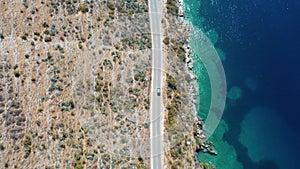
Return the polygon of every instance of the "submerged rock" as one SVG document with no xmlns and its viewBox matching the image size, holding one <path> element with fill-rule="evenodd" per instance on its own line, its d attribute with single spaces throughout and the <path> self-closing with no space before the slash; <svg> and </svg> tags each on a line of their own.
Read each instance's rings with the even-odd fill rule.
<svg viewBox="0 0 300 169">
<path fill-rule="evenodd" d="M 239 99 L 242 95 L 242 91 L 239 87 L 235 86 L 231 88 L 227 94 L 227 97 L 230 99 L 235 100 Z"/>
</svg>

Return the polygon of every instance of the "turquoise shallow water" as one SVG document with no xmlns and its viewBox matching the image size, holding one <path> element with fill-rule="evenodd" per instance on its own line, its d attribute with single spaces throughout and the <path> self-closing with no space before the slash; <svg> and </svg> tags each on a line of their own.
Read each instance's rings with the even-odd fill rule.
<svg viewBox="0 0 300 169">
<path fill-rule="evenodd" d="M 228 131 L 228 127 L 225 121 L 221 120 L 219 125 L 214 132 L 214 134 L 208 139 L 215 144 L 215 148 L 218 152 L 218 156 L 213 156 L 207 153 L 199 153 L 197 157 L 201 163 L 205 163 L 209 164 L 218 168 L 229 169 L 242 169 L 243 167 L 241 163 L 237 161 L 237 155 L 233 146 L 223 139 L 224 134 Z M 204 52 L 199 52 L 199 50 L 206 50 L 206 47 L 196 45 L 202 45 L 207 43 L 191 42 L 191 46 L 193 54 L 192 57 L 194 65 L 193 71 L 198 77 L 197 81 L 199 89 L 198 103 L 197 110 L 199 116 L 205 121 L 211 105 L 211 101 L 212 97 L 211 94 L 212 86 L 210 78 L 207 69 L 201 59 L 198 55 L 204 55 L 208 54 Z M 185 1 L 186 6 L 185 7 L 186 13 L 188 16 L 190 21 L 195 27 L 200 29 L 207 36 L 210 41 L 212 46 L 218 42 L 219 36 L 215 29 L 210 29 L 206 31 L 202 28 L 203 26 L 201 22 L 205 19 L 200 17 L 200 21 L 197 17 L 189 17 L 189 16 L 194 15 L 193 12 L 198 10 L 194 10 L 193 8 L 199 8 L 201 4 L 194 3 L 191 1 Z M 226 55 L 220 48 L 215 48 L 216 53 L 219 55 L 220 59 L 224 61 L 226 59 Z M 195 39 L 191 38 L 192 41 L 196 39 Z M 192 4 L 194 5 L 187 5 Z"/>
<path fill-rule="evenodd" d="M 239 0 L 235 1 L 219 0 L 184 0 L 184 7 L 187 20 L 195 27 L 203 31 L 210 40 L 223 63 L 227 77 L 228 91 L 226 106 L 221 122 L 209 140 L 214 143 L 219 156 L 213 156 L 203 153 L 198 154 L 199 161 L 207 163 L 215 164 L 216 168 L 225 169 L 241 168 L 250 169 L 297 169 L 296 162 L 299 157 L 297 152 L 300 150 L 298 142 L 300 141 L 299 132 L 300 127 L 298 121 L 300 112 L 297 101 L 300 97 L 300 70 L 295 68 L 299 66 L 300 60 L 298 56 L 298 52 L 300 33 L 300 8 L 300 3 L 293 0 L 263 1 L 259 0 L 249 1 Z M 200 117 L 205 120 L 211 103 L 211 87 L 207 70 L 198 56 L 193 54 L 194 72 L 198 77 L 197 81 L 199 89 L 197 112 Z M 194 45 L 191 50 L 200 48 Z"/>
</svg>

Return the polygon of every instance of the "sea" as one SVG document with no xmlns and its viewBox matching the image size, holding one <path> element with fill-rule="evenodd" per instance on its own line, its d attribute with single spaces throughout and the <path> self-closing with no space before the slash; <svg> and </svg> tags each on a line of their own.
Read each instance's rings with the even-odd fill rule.
<svg viewBox="0 0 300 169">
<path fill-rule="evenodd" d="M 226 77 L 226 88 L 227 92 L 225 108 L 217 128 L 208 139 L 213 142 L 218 155 L 214 156 L 201 152 L 197 154 L 197 159 L 202 163 L 206 163 L 219 169 L 299 169 L 300 167 L 297 163 L 300 159 L 299 151 L 300 145 L 300 95 L 300 0 L 183 0 L 183 7 L 185 14 L 185 18 L 192 26 L 200 30 L 209 38 L 221 61 Z M 200 117 L 205 120 L 207 116 L 211 102 L 211 83 L 207 69 L 203 68 L 203 64 L 197 53 L 197 48 L 201 48 L 200 44 L 191 46 L 194 63 L 194 72 L 197 76 L 199 89 L 197 110 Z"/>
</svg>

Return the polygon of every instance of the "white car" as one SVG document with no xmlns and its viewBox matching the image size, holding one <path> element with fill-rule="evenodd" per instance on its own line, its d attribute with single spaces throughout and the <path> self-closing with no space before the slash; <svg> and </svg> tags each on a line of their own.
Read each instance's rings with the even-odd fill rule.
<svg viewBox="0 0 300 169">
<path fill-rule="evenodd" d="M 160 87 L 157 87 L 157 96 L 160 96 L 161 95 L 161 91 Z"/>
</svg>

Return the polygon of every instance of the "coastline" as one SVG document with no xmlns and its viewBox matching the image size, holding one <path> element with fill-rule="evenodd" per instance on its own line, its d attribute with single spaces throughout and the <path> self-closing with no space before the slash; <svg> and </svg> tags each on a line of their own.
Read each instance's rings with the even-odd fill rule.
<svg viewBox="0 0 300 169">
<path fill-rule="evenodd" d="M 184 15 L 180 18 L 185 22 L 188 27 L 190 32 L 188 42 L 186 45 L 188 62 L 191 58 L 191 65 L 187 63 L 188 73 L 196 77 L 193 81 L 192 85 L 193 83 L 195 90 L 191 92 L 197 92 L 196 94 L 196 98 L 193 98 L 193 93 L 192 93 L 191 98 L 195 107 L 196 119 L 200 120 L 201 125 L 198 126 L 197 132 L 197 136 L 201 136 L 200 132 L 204 133 L 204 137 L 198 137 L 198 138 L 206 140 L 204 143 L 201 142 L 195 153 L 197 153 L 197 159 L 200 164 L 203 168 L 223 168 L 221 169 L 233 168 L 238 169 L 242 168 L 242 164 L 237 160 L 237 156 L 235 148 L 224 140 L 224 135 L 229 129 L 227 124 L 224 119 L 221 120 L 218 126 L 215 130 L 213 135 L 206 139 L 205 131 L 203 125 L 203 118 L 205 119 L 206 115 L 206 111 L 205 107 L 207 100 L 203 99 L 202 98 L 206 97 L 205 91 L 203 86 L 207 85 L 205 81 L 208 79 L 204 78 L 207 76 L 205 72 L 199 68 L 201 61 L 195 58 L 191 50 L 199 50 L 197 49 L 192 49 L 196 46 L 190 46 L 192 38 L 191 31 L 194 27 L 198 28 L 202 31 L 202 27 L 198 27 L 198 15 L 192 12 L 196 9 L 191 9 L 190 3 L 194 4 L 199 2 L 197 1 L 187 1 L 179 0 L 179 8 Z M 211 32 L 216 33 L 209 37 L 207 33 L 215 29 L 211 28 L 208 32 L 204 33 L 208 38 L 214 46 L 218 39 L 218 34 L 215 30 Z M 201 109 L 200 108 L 199 99 L 201 93 Z M 201 92 L 199 86 L 201 85 L 202 87 Z M 200 6 L 195 5 L 197 9 Z M 200 23 L 202 20 L 199 20 Z"/>
<path fill-rule="evenodd" d="M 188 95 L 190 96 L 190 99 L 192 103 L 195 120 L 196 128 L 195 135 L 195 139 L 200 138 L 200 140 L 206 140 L 206 132 L 205 132 L 203 124 L 204 124 L 203 119 L 198 115 L 197 106 L 199 106 L 197 102 L 199 95 L 200 95 L 199 90 L 199 85 L 197 82 L 198 77 L 197 76 L 193 68 L 194 68 L 194 61 L 192 57 L 192 48 L 190 45 L 190 41 L 192 28 L 193 26 L 191 22 L 185 18 L 184 4 L 183 0 L 179 0 L 178 2 L 179 12 L 178 10 L 179 15 L 178 17 L 183 24 L 184 22 L 184 27 L 186 27 L 189 33 L 189 35 L 187 39 L 187 43 L 183 45 L 186 52 L 185 57 L 186 71 L 189 75 L 191 78 Z M 206 153 L 216 157 L 217 153 L 214 148 L 214 143 L 210 141 L 206 141 L 199 144 L 198 143 L 197 148 L 195 152 L 196 154 L 201 153 Z M 209 163 L 209 164 L 201 161 L 197 158 L 198 162 L 199 162 L 201 167 L 206 168 L 210 166 L 210 167 L 215 168 L 215 165 L 210 162 Z"/>
<path fill-rule="evenodd" d="M 196 105 L 197 101 L 197 78 L 192 69 L 193 67 L 193 62 L 191 56 L 191 50 L 189 45 L 191 25 L 188 21 L 183 18 L 184 14 L 182 8 L 178 10 L 181 5 L 178 1 L 168 0 L 163 7 L 164 7 L 163 19 L 164 39 L 163 38 L 164 46 L 164 52 L 165 58 L 164 62 L 166 65 L 166 86 L 164 90 L 167 94 L 164 98 L 164 104 L 166 107 L 164 123 L 165 128 L 164 137 L 164 148 L 165 152 L 164 159 L 165 168 L 198 168 L 202 169 L 204 168 L 197 159 L 197 155 L 196 151 L 200 148 L 199 141 L 201 140 L 194 137 L 197 132 L 197 109 Z"/>
<path fill-rule="evenodd" d="M 193 70 L 193 60 L 191 56 L 192 53 L 190 43 L 190 35 L 192 27 L 192 25 L 189 21 L 184 18 L 185 16 L 185 14 L 183 8 L 183 4 L 184 6 L 183 0 L 179 0 L 178 3 L 179 11 L 179 15 L 178 17 L 183 24 L 184 22 L 184 27 L 186 27 L 189 34 L 188 38 L 186 39 L 187 41 L 183 46 L 186 52 L 185 55 L 186 72 L 190 75 L 191 80 L 189 88 L 189 92 L 188 94 L 193 104 L 193 108 L 195 117 L 197 117 L 197 110 L 196 106 L 197 102 L 197 95 L 199 94 L 197 81 L 196 81 L 198 77 L 196 75 Z"/>
</svg>

